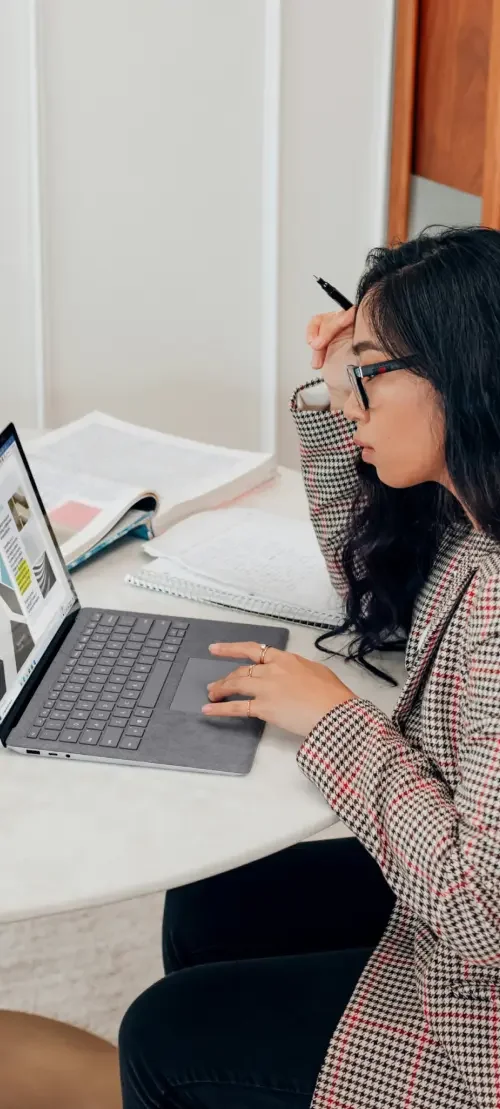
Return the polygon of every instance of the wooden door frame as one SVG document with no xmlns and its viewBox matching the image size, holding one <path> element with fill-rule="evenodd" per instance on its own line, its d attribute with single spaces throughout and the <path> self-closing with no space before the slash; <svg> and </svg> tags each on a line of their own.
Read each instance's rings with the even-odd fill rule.
<svg viewBox="0 0 500 1109">
<path fill-rule="evenodd" d="M 407 238 L 413 151 L 416 73 L 418 51 L 419 14 L 420 0 L 397 0 L 394 70 L 392 104 L 391 150 L 387 239 L 389 243 Z M 483 225 L 500 229 L 500 0 L 492 0 L 492 19 L 487 90 L 486 121 L 481 221 Z"/>
</svg>

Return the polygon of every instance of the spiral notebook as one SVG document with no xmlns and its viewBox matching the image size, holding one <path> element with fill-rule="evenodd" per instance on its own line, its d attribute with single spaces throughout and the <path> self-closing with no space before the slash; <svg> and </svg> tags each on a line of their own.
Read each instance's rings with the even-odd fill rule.
<svg viewBox="0 0 500 1109">
<path fill-rule="evenodd" d="M 343 620 L 343 605 L 341 599 L 332 586 L 310 522 L 273 515 L 264 511 L 239 507 L 199 513 L 175 525 L 159 538 L 144 545 L 144 549 L 153 559 L 150 567 L 126 578 L 128 584 L 179 597 L 297 623 L 329 628 Z"/>
</svg>

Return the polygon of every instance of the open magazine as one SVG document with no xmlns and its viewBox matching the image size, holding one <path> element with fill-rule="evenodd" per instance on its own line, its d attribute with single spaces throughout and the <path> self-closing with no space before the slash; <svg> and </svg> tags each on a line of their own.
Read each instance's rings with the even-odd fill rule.
<svg viewBox="0 0 500 1109">
<path fill-rule="evenodd" d="M 231 449 L 192 441 L 133 425 L 95 411 L 28 444 L 26 452 L 67 565 L 71 569 L 128 532 L 135 531 L 147 538 L 161 534 L 168 526 L 195 512 L 212 508 L 237 497 L 270 479 L 277 472 L 274 455 Z"/>
</svg>

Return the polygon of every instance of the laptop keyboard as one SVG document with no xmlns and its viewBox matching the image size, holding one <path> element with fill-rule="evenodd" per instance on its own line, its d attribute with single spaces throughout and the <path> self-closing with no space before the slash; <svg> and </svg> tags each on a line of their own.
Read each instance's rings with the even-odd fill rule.
<svg viewBox="0 0 500 1109">
<path fill-rule="evenodd" d="M 27 738 L 66 744 L 137 750 L 171 668 L 189 627 L 186 621 L 94 611 L 84 627 L 69 659 L 27 734 Z"/>
</svg>

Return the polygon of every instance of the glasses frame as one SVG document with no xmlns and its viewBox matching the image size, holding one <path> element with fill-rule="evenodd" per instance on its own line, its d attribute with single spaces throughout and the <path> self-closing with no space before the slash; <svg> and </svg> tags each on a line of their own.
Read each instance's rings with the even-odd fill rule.
<svg viewBox="0 0 500 1109">
<path fill-rule="evenodd" d="M 363 366 L 359 365 L 347 365 L 346 370 L 350 385 L 361 407 L 368 411 L 369 408 L 369 398 L 363 384 L 363 379 L 370 379 L 379 375 L 392 372 L 398 370 L 410 368 L 415 362 L 415 355 L 410 355 L 400 359 L 384 360 L 384 361 Z"/>
</svg>

